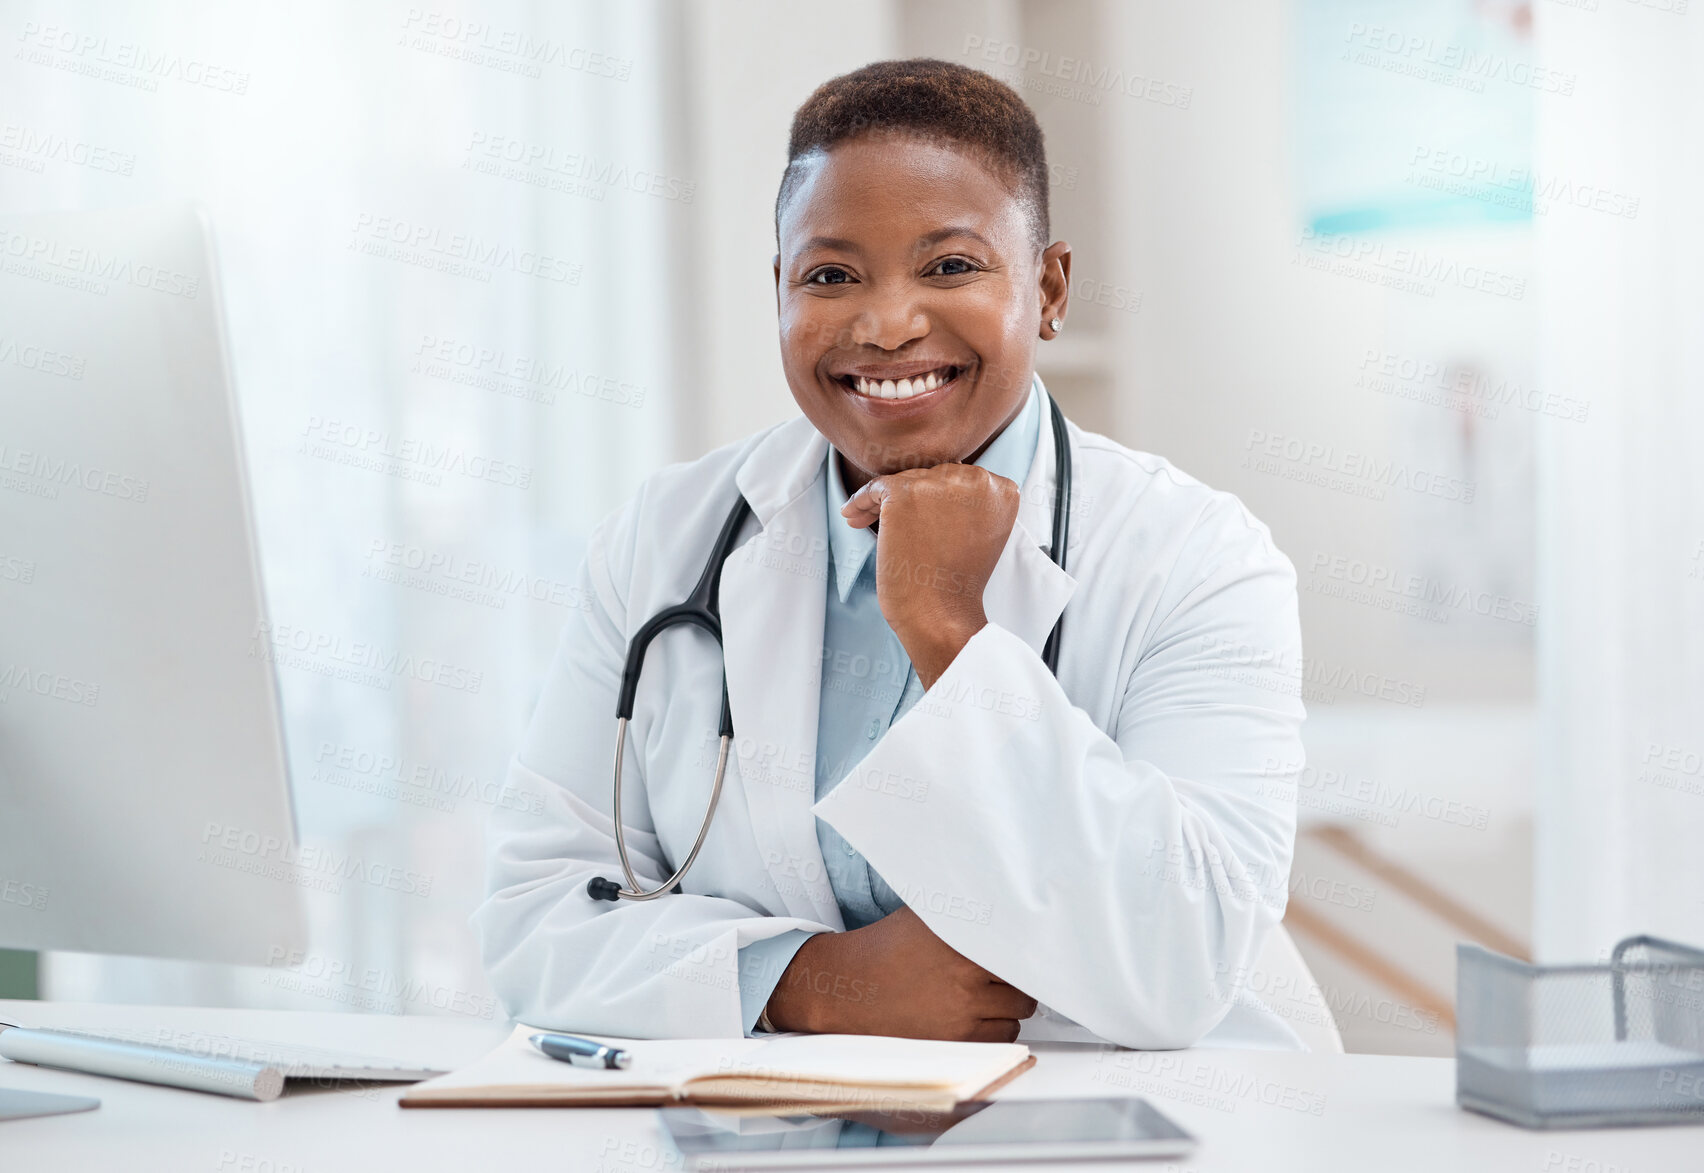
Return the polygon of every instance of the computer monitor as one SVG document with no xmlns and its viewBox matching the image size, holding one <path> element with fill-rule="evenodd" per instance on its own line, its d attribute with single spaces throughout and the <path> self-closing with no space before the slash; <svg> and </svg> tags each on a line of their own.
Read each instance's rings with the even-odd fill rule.
<svg viewBox="0 0 1704 1173">
<path fill-rule="evenodd" d="M 306 943 L 305 919 L 293 867 L 295 824 L 238 417 L 209 223 L 194 207 L 178 205 L 119 211 L 0 215 L 0 946 L 259 964 Z"/>
</svg>

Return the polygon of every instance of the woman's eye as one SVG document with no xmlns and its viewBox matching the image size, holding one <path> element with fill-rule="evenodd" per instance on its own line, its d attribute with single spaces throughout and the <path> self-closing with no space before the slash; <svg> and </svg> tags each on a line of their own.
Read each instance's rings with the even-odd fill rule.
<svg viewBox="0 0 1704 1173">
<path fill-rule="evenodd" d="M 949 257 L 942 260 L 932 267 L 931 273 L 942 276 L 954 276 L 963 275 L 975 271 L 975 267 L 968 261 L 963 258 Z"/>
<path fill-rule="evenodd" d="M 843 269 L 836 267 L 831 267 L 814 272 L 806 278 L 807 283 L 820 285 L 843 284 L 850 280 L 850 274 Z"/>
</svg>

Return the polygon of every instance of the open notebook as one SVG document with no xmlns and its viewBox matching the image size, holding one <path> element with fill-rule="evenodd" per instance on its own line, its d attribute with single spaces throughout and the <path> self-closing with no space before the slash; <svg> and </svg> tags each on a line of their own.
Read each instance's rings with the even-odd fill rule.
<svg viewBox="0 0 1704 1173">
<path fill-rule="evenodd" d="M 960 1043 L 858 1035 L 788 1035 L 767 1039 L 629 1040 L 590 1036 L 620 1046 L 632 1055 L 630 1067 L 620 1070 L 587 1069 L 552 1060 L 527 1041 L 540 1028 L 519 1026 L 500 1047 L 469 1067 L 414 1086 L 399 1101 L 405 1107 L 645 1106 L 680 1103 L 724 1107 L 795 1108 L 817 1112 L 841 1110 L 949 1109 L 959 1102 L 983 1098 L 1035 1063 L 1023 1044 Z"/>
</svg>

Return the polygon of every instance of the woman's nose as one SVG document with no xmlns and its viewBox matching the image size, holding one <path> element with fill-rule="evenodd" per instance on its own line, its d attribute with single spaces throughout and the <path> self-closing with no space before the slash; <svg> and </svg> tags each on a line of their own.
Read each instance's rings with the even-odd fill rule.
<svg viewBox="0 0 1704 1173">
<path fill-rule="evenodd" d="M 860 308 L 852 325 L 852 340 L 854 344 L 871 346 L 888 351 L 898 350 L 907 343 L 928 334 L 929 320 L 922 308 L 908 292 L 896 290 L 889 292 L 876 292 L 871 294 Z"/>
</svg>

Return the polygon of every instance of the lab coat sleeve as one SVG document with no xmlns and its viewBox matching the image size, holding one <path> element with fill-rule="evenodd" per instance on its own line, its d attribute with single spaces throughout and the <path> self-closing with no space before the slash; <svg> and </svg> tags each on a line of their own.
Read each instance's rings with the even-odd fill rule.
<svg viewBox="0 0 1704 1173">
<path fill-rule="evenodd" d="M 594 902 L 584 890 L 593 876 L 622 877 L 610 817 L 615 698 L 626 644 L 625 586 L 631 573 L 634 504 L 601 527 L 591 540 L 580 580 L 579 603 L 566 625 L 521 749 L 509 769 L 511 803 L 494 808 L 487 829 L 487 896 L 473 917 L 488 978 L 511 1017 L 535 1026 L 638 1038 L 742 1036 L 742 989 L 766 976 L 739 972 L 742 948 L 793 929 L 824 930 L 829 926 L 789 917 L 771 917 L 732 899 L 685 893 L 645 902 Z M 623 813 L 630 859 L 645 885 L 653 888 L 671 872 L 654 833 L 646 773 L 630 739 L 624 781 Z M 709 785 L 700 770 L 690 780 L 698 788 Z"/>
<path fill-rule="evenodd" d="M 1235 987 L 1284 911 L 1295 828 L 1295 783 L 1302 765 L 1301 651 L 1294 569 L 1238 501 L 1223 494 L 1198 520 L 1174 565 L 1147 631 L 1070 637 L 1071 610 L 1065 612 L 1069 656 L 1108 656 L 1110 672 L 1132 640 L 1137 647 L 1111 735 L 1073 704 L 1034 649 L 1007 630 L 989 623 L 973 637 L 924 697 L 814 809 L 862 853 L 945 943 L 1051 1008 L 1116 1044 L 1151 1049 L 1191 1046 L 1223 1019 L 1236 999 Z"/>
<path fill-rule="evenodd" d="M 802 930 L 791 930 L 785 933 L 745 946 L 739 950 L 739 962 L 742 1021 L 746 1035 L 753 1035 L 758 1020 L 793 957 L 812 934 Z"/>
</svg>

